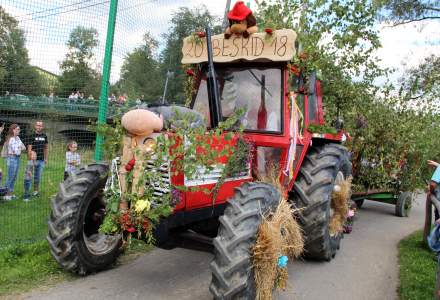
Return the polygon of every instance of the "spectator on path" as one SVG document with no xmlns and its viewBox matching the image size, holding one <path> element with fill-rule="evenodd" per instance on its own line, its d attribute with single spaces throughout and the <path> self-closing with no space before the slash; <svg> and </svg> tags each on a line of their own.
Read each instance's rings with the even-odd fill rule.
<svg viewBox="0 0 440 300">
<path fill-rule="evenodd" d="M 91 93 L 88 97 L 88 100 L 95 100 L 93 95 Z"/>
<path fill-rule="evenodd" d="M 430 192 L 439 200 L 440 200 L 440 185 L 439 187 L 440 181 L 440 164 L 437 162 L 430 160 L 428 160 L 428 165 L 436 168 L 436 169 L 431 179 L 429 187 Z M 436 208 L 434 212 L 435 214 L 435 220 L 440 220 L 440 215 Z"/>
<path fill-rule="evenodd" d="M 35 167 L 33 179 L 33 190 L 32 196 L 37 196 L 39 193 L 39 187 L 40 181 L 44 167 L 47 165 L 48 159 L 48 140 L 47 136 L 44 132 L 43 134 L 44 124 L 42 120 L 37 120 L 34 125 L 35 132 L 29 136 L 26 143 L 28 156 L 30 159 L 31 155 L 31 151 L 35 151 L 37 156 L 35 162 Z"/>
<path fill-rule="evenodd" d="M 10 95 L 9 91 L 6 91 L 5 93 L 5 97 L 9 97 Z"/>
<path fill-rule="evenodd" d="M 64 180 L 66 180 L 70 175 L 78 170 L 81 163 L 80 156 L 80 155 L 77 151 L 78 146 L 76 142 L 72 140 L 67 144 L 66 159 L 64 175 Z"/>
<path fill-rule="evenodd" d="M 32 178 L 35 171 L 37 155 L 35 151 L 31 151 L 30 156 L 28 159 L 27 164 L 25 169 L 24 180 L 24 192 L 23 201 L 26 202 L 30 201 L 30 193 L 32 182 Z"/>
<path fill-rule="evenodd" d="M 3 200 L 9 201 L 17 197 L 13 194 L 14 190 L 15 181 L 16 181 L 19 168 L 20 160 L 20 156 L 22 151 L 26 150 L 25 146 L 19 137 L 20 127 L 16 124 L 12 124 L 9 128 L 8 133 L 5 143 L 7 150 L 7 170 L 6 183 L 7 193 Z"/>
<path fill-rule="evenodd" d="M 5 124 L 3 123 L 0 127 L 0 143 L 2 139 L 2 132 L 3 134 Z M 0 185 L 2 184 L 3 172 L 3 171 L 0 167 Z M 3 147 L 7 146 L 6 145 L 6 143 L 4 143 Z M 6 147 L 5 150 L 7 149 Z"/>
</svg>

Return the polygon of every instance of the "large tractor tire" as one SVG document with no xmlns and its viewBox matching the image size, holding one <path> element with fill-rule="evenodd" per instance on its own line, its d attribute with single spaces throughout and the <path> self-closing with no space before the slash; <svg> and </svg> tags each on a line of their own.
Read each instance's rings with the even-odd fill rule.
<svg viewBox="0 0 440 300">
<path fill-rule="evenodd" d="M 237 188 L 234 197 L 229 200 L 223 216 L 220 217 L 220 224 L 218 236 L 214 239 L 215 255 L 214 259 L 210 266 L 212 273 L 212 280 L 210 286 L 210 290 L 215 299 L 239 299 L 254 300 L 256 294 L 254 278 L 254 273 L 252 267 L 251 250 L 256 242 L 259 226 L 262 220 L 262 216 L 271 211 L 275 211 L 280 201 L 280 194 L 272 185 L 265 183 L 245 183 L 241 187 Z"/>
<path fill-rule="evenodd" d="M 357 200 L 355 201 L 356 207 L 360 209 L 360 207 L 361 209 L 364 203 L 364 200 L 366 199 L 360 199 L 362 200 Z"/>
<path fill-rule="evenodd" d="M 411 192 L 401 192 L 398 197 L 395 207 L 395 215 L 399 217 L 408 217 L 411 210 L 412 204 L 412 200 L 413 196 Z"/>
<path fill-rule="evenodd" d="M 294 184 L 293 189 L 290 194 L 290 198 L 298 209 L 298 220 L 303 230 L 305 239 L 304 255 L 307 258 L 330 261 L 335 255 L 340 246 L 340 241 L 342 237 L 342 232 L 331 233 L 329 229 L 329 225 L 334 214 L 331 208 L 332 195 L 335 182 L 343 181 L 349 176 L 351 176 L 351 165 L 346 147 L 336 144 L 327 144 L 327 145 L 312 148 L 305 158 L 299 174 Z"/>
<path fill-rule="evenodd" d="M 98 232 L 99 227 L 102 223 L 106 204 L 102 195 L 107 178 L 108 166 L 104 164 L 92 164 L 80 170 L 61 183 L 59 192 L 52 201 L 51 205 L 52 211 L 48 223 L 49 231 L 47 238 L 52 255 L 63 268 L 72 272 L 82 275 L 104 269 L 112 265 L 120 253 L 121 235 L 106 235 Z"/>
</svg>

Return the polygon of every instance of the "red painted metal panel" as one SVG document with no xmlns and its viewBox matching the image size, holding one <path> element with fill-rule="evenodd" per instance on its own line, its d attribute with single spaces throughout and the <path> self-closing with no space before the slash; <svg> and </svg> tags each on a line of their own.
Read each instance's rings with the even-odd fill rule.
<svg viewBox="0 0 440 300">
<path fill-rule="evenodd" d="M 207 207 L 212 206 L 213 202 L 212 194 L 207 194 L 202 191 L 197 191 L 193 192 L 189 191 L 184 193 L 186 201 L 186 209 L 187 211 L 199 208 Z M 215 204 L 219 204 L 224 203 L 228 199 L 234 195 L 234 188 L 239 186 L 246 182 L 253 181 L 253 178 L 243 179 L 224 182 L 220 188 L 218 192 L 217 196 L 215 200 Z M 199 188 L 206 188 L 210 190 L 214 188 L 215 184 L 200 185 Z"/>
</svg>

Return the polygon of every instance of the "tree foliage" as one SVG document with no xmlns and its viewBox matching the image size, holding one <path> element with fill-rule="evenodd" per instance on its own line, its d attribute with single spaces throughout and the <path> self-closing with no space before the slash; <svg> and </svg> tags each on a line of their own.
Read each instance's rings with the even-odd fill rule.
<svg viewBox="0 0 440 300">
<path fill-rule="evenodd" d="M 319 70 L 324 86 L 324 100 L 327 110 L 328 119 L 334 118 L 338 108 L 343 113 L 364 100 L 360 98 L 362 88 L 372 94 L 375 90 L 373 79 L 386 73 L 378 65 L 378 60 L 372 53 L 381 46 L 377 30 L 374 26 L 376 19 L 376 7 L 368 1 L 351 1 L 333 0 L 329 1 L 309 0 L 277 0 L 275 1 L 257 1 L 259 8 L 257 15 L 260 27 L 287 28 L 292 28 L 298 33 L 299 53 L 304 59 L 295 59 L 294 63 L 300 66 L 306 73 L 312 70 Z M 357 84 L 353 82 L 352 78 L 357 78 Z"/>
<path fill-rule="evenodd" d="M 352 154 L 355 187 L 359 190 L 368 189 L 385 189 L 412 190 L 423 185 L 423 180 L 430 176 L 425 160 L 439 153 L 440 142 L 431 135 L 440 129 L 432 110 L 420 110 L 420 101 L 413 95 L 428 92 L 434 100 L 438 86 L 434 82 L 436 75 L 435 57 L 430 57 L 422 69 L 414 69 L 401 90 L 400 95 L 389 87 L 377 87 L 374 83 L 374 79 L 388 72 L 378 67 L 378 60 L 373 54 L 380 46 L 376 25 L 378 9 L 381 9 L 380 3 L 367 1 L 345 1 L 333 0 L 329 1 L 309 0 L 298 1 L 292 0 L 284 1 L 279 0 L 270 2 L 260 1 L 258 14 L 260 27 L 293 28 L 299 35 L 299 57 L 292 61 L 306 73 L 318 69 L 324 88 L 324 102 L 327 121 L 332 122 L 338 110 L 344 118 L 346 127 L 352 138 L 349 144 Z"/>
<path fill-rule="evenodd" d="M 60 78 L 59 89 L 58 93 L 62 96 L 68 96 L 71 92 L 80 91 L 87 95 L 91 94 L 97 97 L 99 93 L 100 79 L 99 73 L 93 69 L 94 57 L 94 51 L 98 44 L 98 34 L 96 29 L 79 26 L 71 31 L 71 33 L 67 43 L 68 49 L 65 59 L 61 62 L 60 66 L 62 73 Z"/>
<path fill-rule="evenodd" d="M 25 46 L 25 36 L 23 31 L 19 28 L 17 20 L 10 16 L 0 5 L 0 91 L 2 95 L 6 92 L 33 95 L 39 95 L 42 91 L 42 82 L 36 70 L 30 66 L 28 52 Z"/>
<path fill-rule="evenodd" d="M 381 17 L 385 20 L 392 22 L 394 26 L 399 25 L 426 20 L 440 19 L 440 2 L 436 0 L 375 0 L 377 6 L 382 9 L 380 12 Z"/>
<path fill-rule="evenodd" d="M 144 44 L 136 48 L 125 57 L 121 72 L 121 78 L 117 85 L 120 91 L 124 91 L 128 94 L 129 98 L 134 99 L 144 95 L 146 101 L 151 102 L 156 101 L 162 93 L 163 85 L 163 81 L 160 77 L 159 72 L 159 68 L 160 64 L 157 58 L 158 41 L 155 39 L 147 32 L 144 36 Z"/>
<path fill-rule="evenodd" d="M 439 113 L 440 113 L 438 100 L 440 99 L 440 56 L 430 55 L 423 60 L 420 65 L 409 69 L 406 73 L 406 76 L 401 79 L 401 85 L 399 95 L 411 105 L 412 104 L 416 105 L 421 109 L 433 111 Z"/>
<path fill-rule="evenodd" d="M 188 8 L 184 7 L 179 8 L 178 11 L 173 14 L 171 21 L 172 26 L 167 34 L 162 37 L 166 40 L 164 49 L 160 56 L 162 63 L 160 69 L 161 78 L 165 79 L 168 70 L 174 73 L 172 78 L 170 80 L 167 93 L 167 97 L 170 102 L 175 102 L 184 103 L 185 99 L 184 88 L 184 83 L 186 78 L 181 63 L 182 55 L 181 51 L 184 38 L 198 31 L 203 31 L 207 26 L 211 28 L 214 34 L 221 32 L 220 21 L 211 15 L 205 6 L 201 6 L 192 10 Z"/>
</svg>

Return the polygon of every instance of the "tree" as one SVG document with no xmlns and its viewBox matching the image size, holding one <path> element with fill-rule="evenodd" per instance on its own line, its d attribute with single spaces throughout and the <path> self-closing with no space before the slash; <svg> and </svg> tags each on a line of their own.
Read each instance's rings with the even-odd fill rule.
<svg viewBox="0 0 440 300">
<path fill-rule="evenodd" d="M 387 72 L 377 66 L 377 60 L 371 53 L 380 46 L 376 24 L 378 4 L 364 1 L 276 0 L 269 3 L 261 0 L 257 14 L 261 26 L 276 28 L 292 28 L 297 31 L 300 46 L 299 55 L 292 63 L 298 65 L 306 74 L 312 70 L 318 70 L 323 84 L 324 92 L 323 98 L 328 121 L 333 120 L 338 106 L 345 121 L 345 127 L 353 138 L 348 144 L 352 153 L 355 190 L 369 188 L 390 188 L 391 181 L 398 182 L 403 190 L 411 190 L 424 185 L 423 179 L 428 177 L 428 171 L 425 160 L 439 155 L 440 143 L 431 133 L 439 131 L 438 118 L 432 111 L 419 109 L 421 100 L 414 96 L 413 102 L 408 101 L 410 96 L 421 95 L 421 87 L 425 92 L 429 90 L 433 98 L 437 97 L 438 87 L 434 82 L 438 75 L 437 60 L 432 57 L 424 64 L 422 69 L 413 70 L 399 96 L 389 87 L 376 87 L 373 79 Z"/>
<path fill-rule="evenodd" d="M 213 34 L 221 32 L 220 20 L 211 15 L 205 6 L 202 6 L 191 10 L 185 7 L 181 7 L 173 15 L 171 22 L 172 25 L 168 33 L 163 35 L 166 42 L 165 48 L 161 54 L 161 66 L 160 71 L 163 88 L 168 69 L 174 75 L 170 78 L 166 97 L 172 102 L 184 103 L 184 83 L 186 78 L 181 65 L 182 53 L 181 51 L 184 38 L 198 31 L 204 31 L 208 25 L 213 30 Z"/>
<path fill-rule="evenodd" d="M 74 91 L 81 91 L 86 95 L 91 94 L 95 95 L 96 98 L 99 93 L 100 79 L 99 73 L 91 67 L 94 60 L 94 50 L 98 45 L 98 33 L 96 29 L 77 26 L 71 33 L 67 43 L 68 49 L 65 59 L 61 62 L 60 67 L 62 71 L 59 81 L 60 81 L 58 95 L 67 96 Z"/>
<path fill-rule="evenodd" d="M 375 93 L 374 78 L 385 73 L 378 65 L 378 59 L 373 56 L 373 51 L 380 47 L 380 43 L 378 33 L 374 26 L 376 19 L 376 7 L 368 1 L 350 1 L 334 0 L 330 1 L 310 0 L 276 0 L 274 1 L 258 1 L 257 20 L 261 28 L 270 27 L 275 29 L 286 28 L 293 28 L 298 34 L 298 43 L 299 57 L 294 58 L 293 63 L 303 68 L 305 74 L 312 70 L 318 70 L 324 87 L 324 100 L 327 110 L 327 117 L 332 120 L 338 110 L 344 114 L 365 100 L 360 96 L 365 93 Z M 357 84 L 352 83 L 356 76 Z"/>
<path fill-rule="evenodd" d="M 18 21 L 11 16 L 0 6 L 0 91 L 2 95 L 7 91 L 11 93 L 18 93 L 30 95 L 40 95 L 42 91 L 42 82 L 36 70 L 30 66 L 29 61 L 28 52 L 25 46 L 25 39 L 24 32 L 18 26 Z"/>
<path fill-rule="evenodd" d="M 395 26 L 426 20 L 440 19 L 440 2 L 436 0 L 376 0 L 376 5 L 381 8 L 380 15 L 384 20 L 391 21 L 394 27 Z"/>
<path fill-rule="evenodd" d="M 399 94 L 406 103 L 403 105 L 417 106 L 421 109 L 439 112 L 439 105 L 437 102 L 440 95 L 440 56 L 436 53 L 425 58 L 417 67 L 413 67 L 407 70 L 400 80 L 401 84 Z M 434 21 L 440 19 L 440 2 L 427 0 L 405 0 L 401 1 L 393 0 L 377 0 L 377 5 L 381 8 L 379 17 L 392 23 L 392 26 L 398 26 L 410 23 L 426 20 Z M 439 41 L 430 41 L 434 43 Z"/>
<path fill-rule="evenodd" d="M 424 59 L 424 61 L 418 66 L 409 69 L 401 80 L 401 85 L 399 95 L 411 105 L 411 103 L 417 103 L 417 106 L 422 109 L 440 113 L 440 105 L 437 100 L 440 99 L 440 56 L 430 55 Z"/>
<path fill-rule="evenodd" d="M 159 79 L 159 63 L 155 55 L 158 47 L 158 42 L 147 32 L 144 36 L 144 44 L 141 46 L 135 49 L 125 57 L 123 65 L 121 69 L 121 80 L 116 84 L 121 93 L 127 93 L 129 97 L 134 99 L 143 95 L 148 102 L 154 102 L 162 95 L 163 81 Z"/>
</svg>

